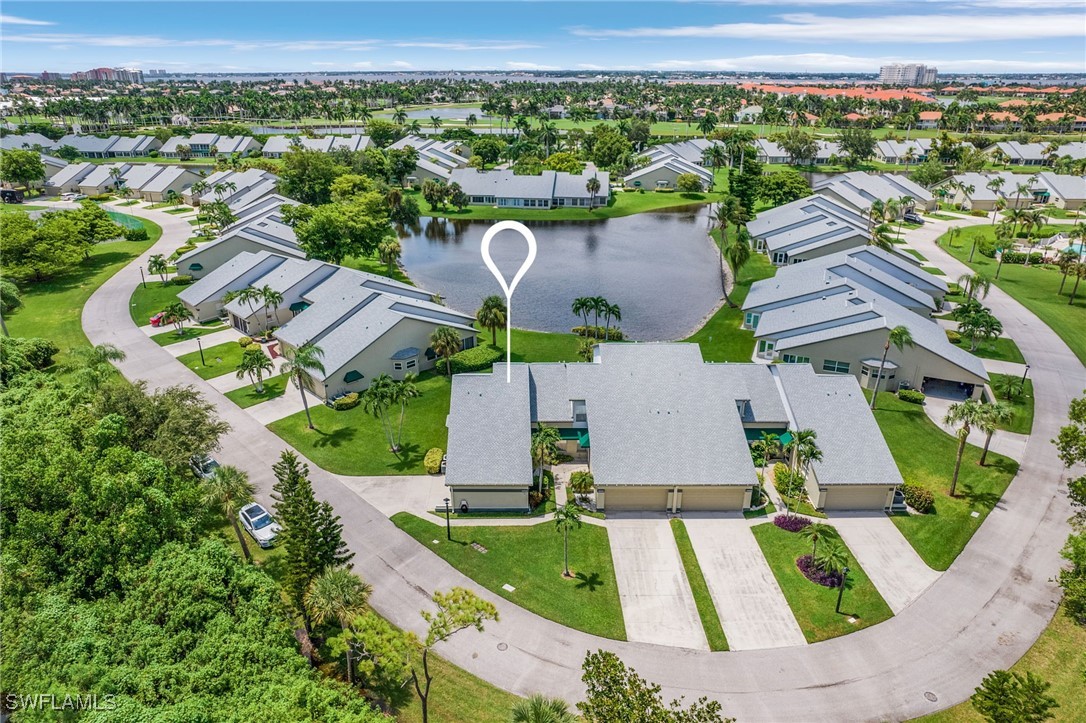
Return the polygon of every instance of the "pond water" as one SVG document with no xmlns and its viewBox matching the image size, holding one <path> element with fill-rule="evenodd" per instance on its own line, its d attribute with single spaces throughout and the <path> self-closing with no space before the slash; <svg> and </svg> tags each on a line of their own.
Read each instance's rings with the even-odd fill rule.
<svg viewBox="0 0 1086 723">
<path fill-rule="evenodd" d="M 696 329 L 722 298 L 718 254 L 706 234 L 708 212 L 706 207 L 690 207 L 595 221 L 525 221 L 537 240 L 537 260 L 515 290 L 511 309 L 514 327 L 565 333 L 583 321 L 570 310 L 574 297 L 601 296 L 621 308 L 623 319 L 618 325 L 630 339 L 645 341 L 682 339 Z M 503 292 L 482 261 L 479 248 L 483 234 L 494 222 L 429 218 L 423 218 L 417 227 L 401 229 L 402 262 L 411 279 L 421 287 L 442 295 L 449 307 L 474 315 L 483 297 Z M 526 256 L 526 243 L 514 232 L 502 232 L 491 241 L 491 255 L 507 280 L 512 278 Z"/>
</svg>

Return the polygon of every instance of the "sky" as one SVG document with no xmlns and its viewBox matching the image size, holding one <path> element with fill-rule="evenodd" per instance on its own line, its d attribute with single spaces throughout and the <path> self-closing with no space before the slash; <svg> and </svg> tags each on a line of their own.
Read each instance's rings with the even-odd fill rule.
<svg viewBox="0 0 1086 723">
<path fill-rule="evenodd" d="M 0 66 L 6 72 L 68 72 L 102 66 L 213 72 L 436 70 L 671 70 L 828 72 L 876 72 L 882 63 L 921 62 L 948 73 L 1086 72 L 1086 0 L 722 0 L 715 2 L 522 2 L 515 0 L 496 2 L 306 2 L 208 2 L 204 0 L 118 2 L 65 2 L 4 0 L 0 16 Z"/>
</svg>

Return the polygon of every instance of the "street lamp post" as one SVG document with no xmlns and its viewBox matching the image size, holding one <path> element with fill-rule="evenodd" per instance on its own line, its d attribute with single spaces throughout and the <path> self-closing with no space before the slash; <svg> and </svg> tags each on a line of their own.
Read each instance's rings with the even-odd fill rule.
<svg viewBox="0 0 1086 723">
<path fill-rule="evenodd" d="M 144 272 L 142 265 L 139 268 L 141 276 L 141 283 L 143 288 L 146 289 L 146 284 Z"/>
<path fill-rule="evenodd" d="M 1024 384 L 1026 380 L 1030 367 L 1027 363 L 1026 365 L 1020 382 L 1020 386 L 1024 394 Z"/>
<path fill-rule="evenodd" d="M 449 498 L 444 498 L 445 510 L 446 521 L 447 535 L 447 539 L 451 542 L 451 530 L 450 515 L 451 511 Z"/>
<path fill-rule="evenodd" d="M 840 609 L 847 576 L 850 570 L 847 566 L 842 569 L 842 577 L 835 611 L 839 614 L 841 611 Z"/>
<path fill-rule="evenodd" d="M 201 360 L 201 365 L 206 367 L 206 362 L 204 358 L 204 353 L 202 347 L 201 339 L 197 336 L 197 342 Z"/>
</svg>

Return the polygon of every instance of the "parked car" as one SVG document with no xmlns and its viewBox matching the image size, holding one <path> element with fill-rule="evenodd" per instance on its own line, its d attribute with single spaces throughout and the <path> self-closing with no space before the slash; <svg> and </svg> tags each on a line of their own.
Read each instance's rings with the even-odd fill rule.
<svg viewBox="0 0 1086 723">
<path fill-rule="evenodd" d="M 447 464 L 447 453 L 442 458 L 440 466 L 440 473 L 445 475 Z"/>
<path fill-rule="evenodd" d="M 243 526 L 261 548 L 268 548 L 272 546 L 278 534 L 281 530 L 281 526 L 276 522 L 263 506 L 257 503 L 252 503 L 243 507 L 239 512 L 239 517 Z"/>
<path fill-rule="evenodd" d="M 202 479 L 207 479 L 213 476 L 220 465 L 216 460 L 209 456 L 195 456 L 190 459 L 190 467 L 195 475 Z"/>
<path fill-rule="evenodd" d="M 67 192 L 69 193 L 62 194 L 60 198 L 65 201 L 79 201 L 87 198 L 88 197 L 84 194 L 72 192 Z"/>
<path fill-rule="evenodd" d="M 923 225 L 924 221 L 922 217 L 918 214 L 914 212 L 908 212 L 903 215 L 903 220 L 911 223 Z"/>
<path fill-rule="evenodd" d="M 19 204 L 23 203 L 24 197 L 23 191 L 15 189 L 3 189 L 0 193 L 0 200 L 6 204 Z"/>
<path fill-rule="evenodd" d="M 163 325 L 165 316 L 164 312 L 160 312 L 150 317 L 149 322 L 152 327 L 159 327 Z"/>
</svg>

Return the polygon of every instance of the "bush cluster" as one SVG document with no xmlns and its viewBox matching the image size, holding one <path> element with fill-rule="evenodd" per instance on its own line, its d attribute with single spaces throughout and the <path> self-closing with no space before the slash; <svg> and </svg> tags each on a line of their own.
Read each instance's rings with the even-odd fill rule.
<svg viewBox="0 0 1086 723">
<path fill-rule="evenodd" d="M 909 483 L 903 483 L 900 488 L 909 507 L 920 513 L 925 514 L 931 511 L 934 507 L 934 496 L 931 491 L 923 487 Z"/>
<path fill-rule="evenodd" d="M 619 328 L 615 327 L 611 327 L 608 332 L 607 327 L 595 326 L 587 326 L 575 326 L 570 330 L 575 335 L 597 339 L 604 339 L 605 335 L 609 340 L 616 341 L 624 340 L 624 336 Z"/>
<path fill-rule="evenodd" d="M 910 403 L 917 404 L 923 404 L 927 395 L 917 390 L 905 389 L 899 389 L 897 395 L 900 400 Z"/>
<path fill-rule="evenodd" d="M 28 371 L 44 369 L 53 363 L 53 356 L 59 352 L 59 347 L 51 341 L 43 338 L 17 338 L 2 336 L 0 340 L 0 383 L 5 384 L 18 375 Z"/>
<path fill-rule="evenodd" d="M 804 517 L 787 514 L 781 514 L 773 518 L 774 525 L 781 529 L 790 532 L 798 532 L 811 524 L 810 520 Z"/>
<path fill-rule="evenodd" d="M 1008 264 L 1023 264 L 1026 262 L 1027 254 L 1023 252 L 1012 251 L 1008 251 L 1003 254 L 1003 263 Z M 1037 265 L 1043 262 L 1043 254 L 1039 251 L 1028 254 L 1029 264 Z"/>
<path fill-rule="evenodd" d="M 977 217 L 986 217 L 988 214 L 988 212 L 979 209 L 971 210 L 970 215 Z"/>
<path fill-rule="evenodd" d="M 141 242 L 150 240 L 147 230 L 141 226 L 137 228 L 124 228 L 123 235 L 126 241 L 133 242 Z"/>
<path fill-rule="evenodd" d="M 251 337 L 247 336 L 242 336 L 236 341 L 243 349 L 249 346 L 253 341 Z"/>
<path fill-rule="evenodd" d="M 360 395 L 356 392 L 352 392 L 334 400 L 332 404 L 332 408 L 337 411 L 343 411 L 355 408 L 360 404 Z M 259 345 L 255 345 L 259 349 Z"/>
<path fill-rule="evenodd" d="M 944 331 L 949 341 L 954 344 L 960 344 L 962 339 L 961 333 L 955 330 L 948 329 Z"/>
<path fill-rule="evenodd" d="M 171 280 L 172 285 L 183 285 L 181 286 L 192 284 L 194 280 L 191 275 L 183 275 L 179 274 L 174 276 Z"/>
<path fill-rule="evenodd" d="M 179 257 L 195 249 L 196 245 L 193 243 L 186 243 L 178 248 L 175 253 L 177 257 Z"/>
<path fill-rule="evenodd" d="M 948 286 L 947 295 L 961 295 L 964 293 L 962 287 L 956 283 L 951 282 L 946 285 Z"/>
<path fill-rule="evenodd" d="M 796 559 L 796 565 L 808 580 L 820 585 L 831 588 L 840 587 L 843 581 L 843 577 L 841 573 L 823 570 L 817 563 L 812 555 L 804 555 Z"/>
<path fill-rule="evenodd" d="M 89 200 L 97 202 L 101 202 L 110 200 L 114 197 L 109 193 L 104 193 L 102 194 L 96 194 L 88 196 Z"/>
<path fill-rule="evenodd" d="M 457 353 L 451 357 L 451 370 L 453 374 L 475 372 L 488 369 L 494 364 L 503 360 L 504 354 L 500 349 L 487 345 L 481 345 Z"/>
<path fill-rule="evenodd" d="M 438 474 L 440 470 L 441 461 L 444 454 L 443 449 L 434 447 L 430 449 L 425 453 L 423 462 L 425 470 L 428 474 Z"/>
</svg>

